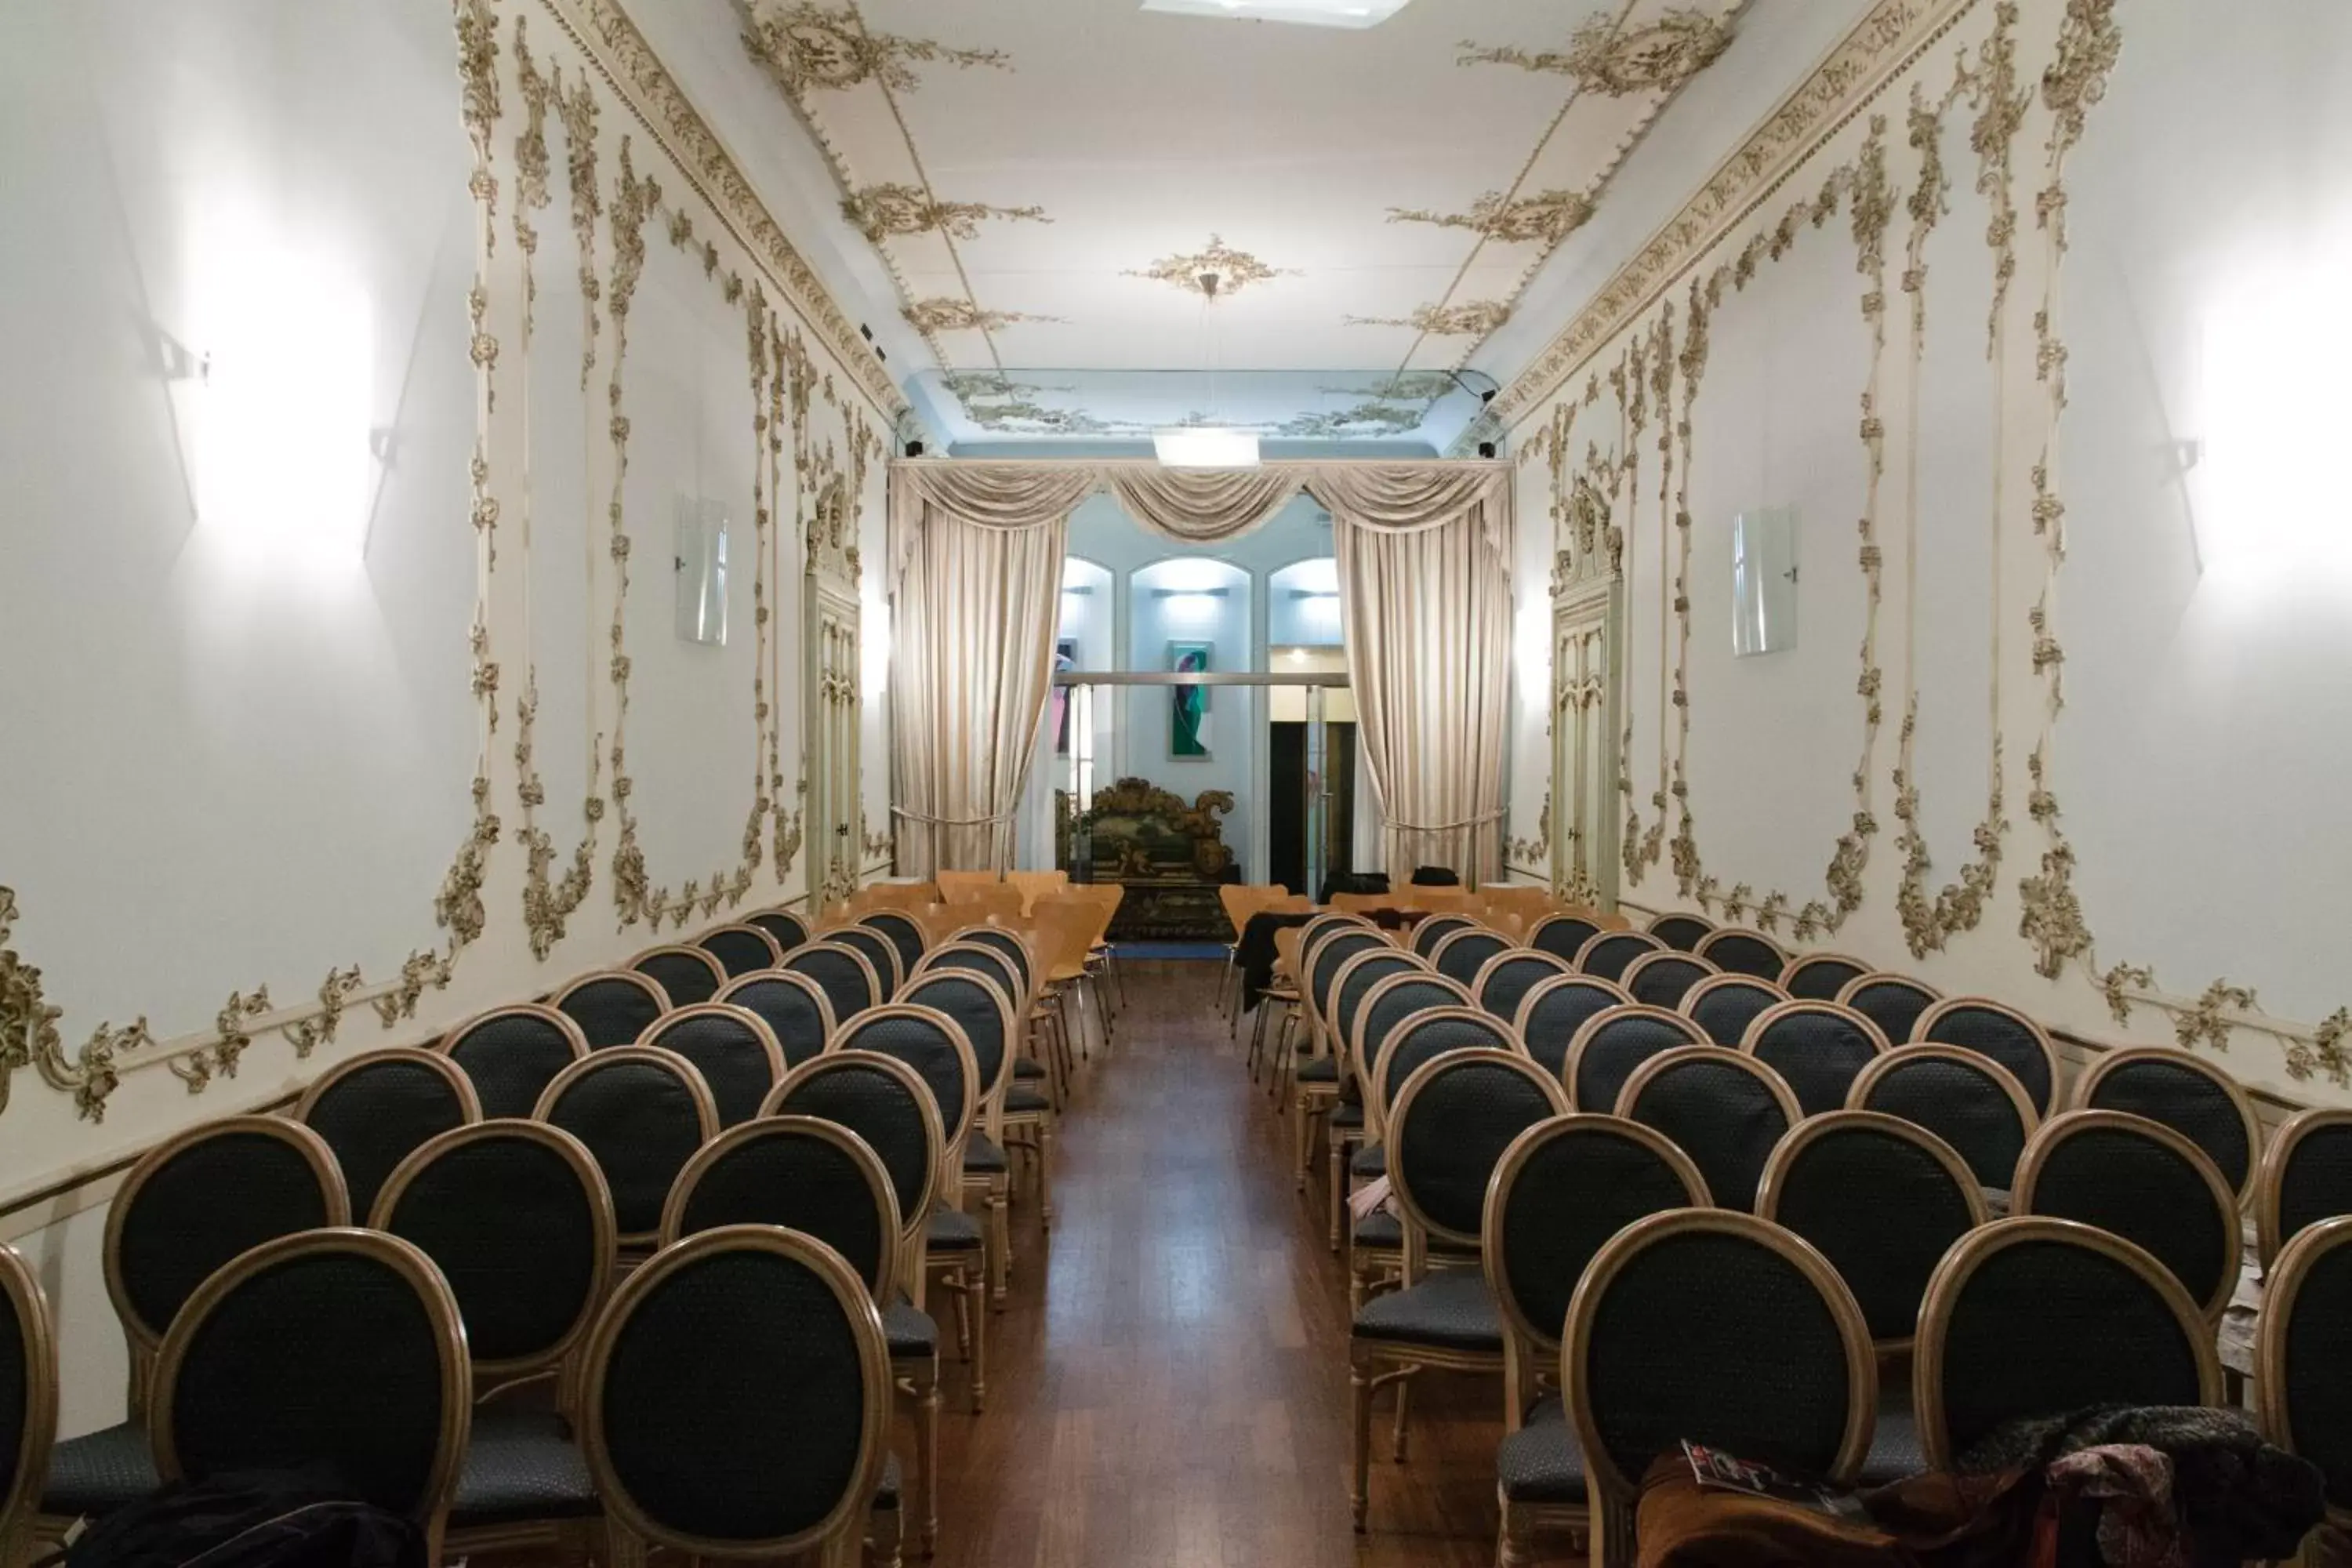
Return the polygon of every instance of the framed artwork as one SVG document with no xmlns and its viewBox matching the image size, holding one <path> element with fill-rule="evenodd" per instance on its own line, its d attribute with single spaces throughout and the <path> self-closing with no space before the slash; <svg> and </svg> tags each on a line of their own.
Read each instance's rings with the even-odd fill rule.
<svg viewBox="0 0 2352 1568">
<path fill-rule="evenodd" d="M 1209 708 L 1210 688 L 1188 685 L 1171 688 L 1171 755 L 1179 759 L 1209 757 L 1205 724 Z M 1168 645 L 1168 669 L 1179 673 L 1206 673 L 1212 669 L 1212 645 L 1205 641 L 1171 640 Z"/>
<path fill-rule="evenodd" d="M 1050 689 L 1050 700 L 1054 718 L 1055 756 L 1068 756 L 1070 750 L 1070 687 L 1055 685 Z M 1061 637 L 1055 643 L 1053 670 L 1057 677 L 1074 670 L 1076 666 L 1076 638 Z"/>
</svg>

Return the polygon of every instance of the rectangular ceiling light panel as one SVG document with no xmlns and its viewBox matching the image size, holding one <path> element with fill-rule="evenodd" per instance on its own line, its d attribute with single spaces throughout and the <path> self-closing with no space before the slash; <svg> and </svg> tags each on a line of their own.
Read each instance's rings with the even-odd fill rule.
<svg viewBox="0 0 2352 1568">
<path fill-rule="evenodd" d="M 1348 28 L 1367 28 L 1377 26 L 1402 10 L 1410 0 L 1141 0 L 1144 11 Z"/>
</svg>

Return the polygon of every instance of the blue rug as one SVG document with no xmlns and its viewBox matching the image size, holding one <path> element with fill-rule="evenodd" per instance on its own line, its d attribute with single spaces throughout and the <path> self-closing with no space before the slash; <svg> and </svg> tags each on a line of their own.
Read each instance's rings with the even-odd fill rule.
<svg viewBox="0 0 2352 1568">
<path fill-rule="evenodd" d="M 1116 943 L 1116 952 L 1122 958 L 1226 962 L 1228 956 L 1226 946 L 1220 942 L 1169 941 L 1131 941 Z"/>
</svg>

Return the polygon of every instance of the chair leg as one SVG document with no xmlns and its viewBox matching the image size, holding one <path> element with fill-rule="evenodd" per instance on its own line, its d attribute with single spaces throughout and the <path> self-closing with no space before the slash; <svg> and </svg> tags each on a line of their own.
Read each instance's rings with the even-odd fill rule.
<svg viewBox="0 0 2352 1568">
<path fill-rule="evenodd" d="M 1327 1199 L 1328 1243 L 1329 1249 L 1337 1255 L 1348 1229 L 1343 1224 L 1345 1173 L 1349 1157 L 1348 1138 L 1336 1132 L 1326 1135 L 1328 1148 Z"/>
<path fill-rule="evenodd" d="M 964 1291 L 969 1300 L 972 1324 L 970 1368 L 972 1411 L 975 1416 L 984 1409 L 986 1391 L 985 1300 L 986 1281 L 981 1269 L 967 1267 Z"/>
<path fill-rule="evenodd" d="M 1501 1521 L 1497 1545 L 1496 1568 L 1525 1568 L 1529 1557 L 1532 1535 L 1524 1510 L 1507 1500 L 1499 1500 Z"/>
<path fill-rule="evenodd" d="M 919 1539 L 920 1555 L 928 1559 L 935 1553 L 938 1533 L 939 1446 L 941 1404 L 936 1362 L 920 1391 L 918 1403 L 919 1458 L 920 1475 L 921 1518 Z"/>
<path fill-rule="evenodd" d="M 1010 1269 L 1009 1199 L 1009 1176 L 992 1180 L 987 1200 L 988 1254 L 992 1306 L 1000 1313 L 1006 1309 Z"/>
<path fill-rule="evenodd" d="M 1371 1412 L 1370 1404 L 1370 1369 L 1360 1363 L 1350 1363 L 1350 1389 L 1352 1407 L 1352 1461 L 1350 1500 L 1353 1525 L 1358 1533 L 1366 1531 L 1369 1498 L 1370 1443 Z"/>
<path fill-rule="evenodd" d="M 871 1528 L 876 1568 L 901 1568 L 902 1561 L 901 1541 L 903 1531 L 902 1518 L 907 1500 L 902 1491 L 898 1509 L 876 1509 L 871 1511 Z"/>
<path fill-rule="evenodd" d="M 1306 1096 L 1295 1094 L 1292 1100 L 1292 1147 L 1295 1180 L 1295 1185 L 1299 1192 L 1304 1190 L 1309 1165 L 1308 1113 Z"/>
<path fill-rule="evenodd" d="M 1257 1082 L 1259 1067 L 1267 1032 L 1267 1017 L 1272 1009 L 1272 1002 L 1262 1000 L 1255 1012 L 1253 1030 L 1247 1059 L 1251 1080 L 1254 1085 Z"/>
<path fill-rule="evenodd" d="M 1035 1170 L 1042 1226 L 1049 1229 L 1054 1222 L 1055 1210 L 1052 1194 L 1052 1171 L 1055 1135 L 1053 1120 L 1050 1116 L 1040 1120 L 1037 1128 L 1037 1152 Z"/>
<path fill-rule="evenodd" d="M 1407 1451 L 1407 1424 L 1409 1417 L 1410 1394 L 1413 1380 L 1409 1375 L 1397 1381 L 1394 1406 L 1394 1422 L 1391 1438 L 1391 1461 L 1401 1464 L 1405 1461 Z"/>
</svg>

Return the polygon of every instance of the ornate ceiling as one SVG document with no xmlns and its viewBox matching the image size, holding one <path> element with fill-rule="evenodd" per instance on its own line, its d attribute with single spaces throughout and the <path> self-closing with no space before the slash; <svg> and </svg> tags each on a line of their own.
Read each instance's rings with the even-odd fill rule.
<svg viewBox="0 0 2352 1568">
<path fill-rule="evenodd" d="M 740 44 L 772 92 L 782 135 L 797 121 L 833 177 L 827 198 L 898 295 L 890 301 L 938 363 L 903 369 L 950 440 L 1122 438 L 1170 412 L 1165 381 L 1121 380 L 1122 373 L 1220 370 L 1231 383 L 1187 386 L 1184 413 L 1201 422 L 1247 423 L 1271 436 L 1442 446 L 1467 417 L 1447 380 L 1507 320 L 1539 267 L 1609 199 L 1611 178 L 1662 108 L 1729 46 L 1738 0 L 1418 0 L 1376 27 L 1345 30 L 1143 11 L 1136 0 L 1027 0 L 944 5 L 926 0 L 727 0 Z M 1241 394 L 1240 373 L 1291 372 L 1301 398 L 1286 408 L 1268 404 L 1269 379 Z"/>
</svg>

